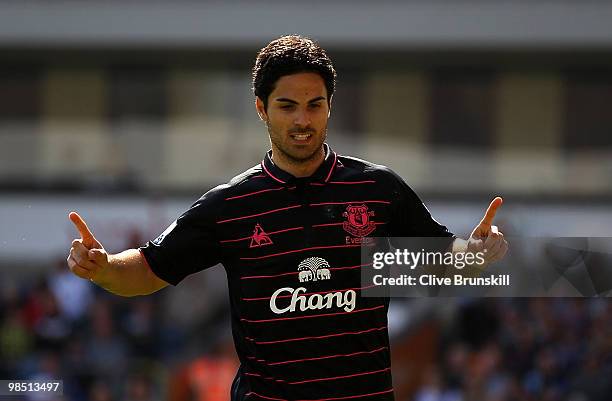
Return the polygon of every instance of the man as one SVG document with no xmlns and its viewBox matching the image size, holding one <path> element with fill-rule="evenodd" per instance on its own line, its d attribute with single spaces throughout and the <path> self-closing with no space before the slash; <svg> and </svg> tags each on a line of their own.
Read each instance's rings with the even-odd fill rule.
<svg viewBox="0 0 612 401">
<path fill-rule="evenodd" d="M 226 268 L 230 296 L 234 342 L 241 364 L 231 389 L 233 400 L 393 400 L 387 321 L 388 299 L 359 297 L 361 260 L 359 249 L 371 242 L 372 237 L 443 237 L 454 250 L 487 250 L 487 263 L 502 258 L 508 248 L 503 236 L 491 223 L 502 198 L 496 198 L 468 241 L 458 239 L 432 218 L 418 197 L 401 178 L 385 167 L 335 153 L 325 142 L 335 84 L 336 73 L 325 51 L 311 40 L 297 36 L 285 36 L 273 41 L 259 52 L 253 71 L 253 84 L 258 114 L 267 127 L 271 146 L 262 163 L 208 192 L 156 239 L 139 248 L 109 256 L 76 212 L 69 215 L 82 236 L 73 243 L 67 263 L 73 272 L 116 294 L 127 296 L 150 294 L 170 284 L 176 285 L 188 275 L 220 263 Z"/>
</svg>

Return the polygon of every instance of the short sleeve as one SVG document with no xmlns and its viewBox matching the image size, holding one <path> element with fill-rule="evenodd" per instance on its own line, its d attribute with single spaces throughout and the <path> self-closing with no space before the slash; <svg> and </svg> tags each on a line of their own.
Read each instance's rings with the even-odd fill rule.
<svg viewBox="0 0 612 401">
<path fill-rule="evenodd" d="M 216 225 L 214 216 L 218 216 L 221 202 L 217 199 L 221 198 L 222 187 L 217 187 L 206 193 L 175 221 L 159 236 L 142 247 L 140 249 L 152 270 L 158 277 L 175 286 L 187 276 L 221 263 L 222 259 L 216 233 Z"/>
<path fill-rule="evenodd" d="M 449 231 L 447 227 L 441 224 L 432 217 L 430 212 L 415 192 L 405 183 L 403 179 L 393 172 L 389 170 L 391 174 L 393 181 L 394 192 L 389 234 L 393 237 L 428 237 L 449 238 L 442 245 L 446 248 L 451 244 L 455 237 L 453 233 Z"/>
</svg>

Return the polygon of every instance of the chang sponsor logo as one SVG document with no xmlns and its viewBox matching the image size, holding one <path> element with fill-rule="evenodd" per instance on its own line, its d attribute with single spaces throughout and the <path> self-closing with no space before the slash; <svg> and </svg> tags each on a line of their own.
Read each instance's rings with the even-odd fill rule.
<svg viewBox="0 0 612 401">
<path fill-rule="evenodd" d="M 328 262 L 324 259 L 319 257 L 310 257 L 300 262 L 298 269 L 299 272 L 298 277 L 300 282 L 314 281 L 321 280 L 327 280 L 331 278 Z"/>
<path fill-rule="evenodd" d="M 341 308 L 348 313 L 355 309 L 356 301 L 356 292 L 353 290 L 331 292 L 323 294 L 313 293 L 306 295 L 307 288 L 301 287 L 295 288 L 289 287 L 283 287 L 275 291 L 270 300 L 270 309 L 277 314 L 283 314 L 288 312 L 329 309 L 336 308 Z M 299 264 L 298 271 L 298 278 L 300 282 L 328 280 L 332 278 L 329 268 L 329 264 L 325 259 L 317 257 L 311 257 L 304 260 Z"/>
</svg>

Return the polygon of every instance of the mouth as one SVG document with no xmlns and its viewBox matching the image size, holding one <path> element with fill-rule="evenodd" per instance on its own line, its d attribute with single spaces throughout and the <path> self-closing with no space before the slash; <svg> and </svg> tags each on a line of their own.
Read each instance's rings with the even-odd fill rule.
<svg viewBox="0 0 612 401">
<path fill-rule="evenodd" d="M 312 136 L 312 134 L 290 134 L 291 138 L 297 142 L 307 142 Z"/>
</svg>

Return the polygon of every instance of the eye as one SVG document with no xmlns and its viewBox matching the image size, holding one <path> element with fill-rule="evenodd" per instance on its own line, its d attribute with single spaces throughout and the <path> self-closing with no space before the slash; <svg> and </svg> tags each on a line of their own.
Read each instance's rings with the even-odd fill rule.
<svg viewBox="0 0 612 401">
<path fill-rule="evenodd" d="M 281 109 L 286 110 L 290 110 L 294 108 L 294 105 L 290 104 L 286 104 L 281 106 Z"/>
<path fill-rule="evenodd" d="M 313 109 L 314 109 L 322 107 L 321 104 L 322 103 L 313 103 L 308 106 Z"/>
</svg>

